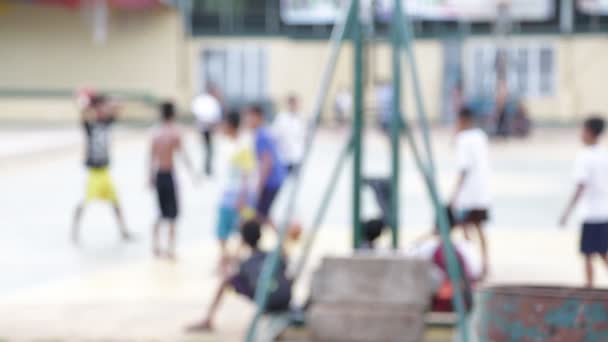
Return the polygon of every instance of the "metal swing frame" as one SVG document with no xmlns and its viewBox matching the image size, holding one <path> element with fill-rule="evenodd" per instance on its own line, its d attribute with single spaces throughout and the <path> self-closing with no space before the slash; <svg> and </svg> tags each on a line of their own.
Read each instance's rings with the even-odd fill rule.
<svg viewBox="0 0 608 342">
<path fill-rule="evenodd" d="M 458 263 L 454 248 L 449 237 L 448 217 L 439 195 L 435 177 L 435 169 L 428 118 L 423 101 L 413 43 L 413 36 L 410 19 L 403 10 L 402 0 L 394 0 L 395 10 L 391 21 L 393 109 L 390 125 L 391 157 L 391 185 L 393 189 L 399 189 L 401 164 L 400 139 L 404 136 L 411 150 L 417 169 L 421 173 L 429 198 L 434 208 L 447 258 L 448 274 L 454 288 L 453 305 L 458 315 L 458 329 L 461 341 L 469 342 L 468 320 L 460 281 L 462 272 Z M 352 0 L 336 22 L 330 39 L 331 45 L 329 60 L 325 66 L 314 109 L 314 120 L 309 128 L 306 136 L 305 149 L 302 165 L 306 165 L 322 115 L 322 110 L 333 76 L 342 45 L 346 40 L 349 33 L 354 48 L 353 89 L 354 109 L 352 133 L 340 155 L 333 170 L 311 230 L 304 243 L 303 251 L 295 266 L 292 278 L 294 282 L 299 278 L 306 264 L 327 208 L 334 194 L 335 187 L 348 156 L 353 155 L 353 166 L 352 203 L 353 247 L 358 248 L 361 243 L 361 200 L 363 152 L 363 130 L 364 126 L 363 103 L 363 44 L 362 23 L 360 19 L 360 0 Z M 299 172 L 290 191 L 284 218 L 279 222 L 278 243 L 267 258 L 258 282 L 255 298 L 257 309 L 248 329 L 246 337 L 247 342 L 257 341 L 256 337 L 259 323 L 264 314 L 269 294 L 270 285 L 277 268 L 288 229 L 296 204 L 296 199 L 301 183 L 301 172 Z M 402 53 L 409 67 L 416 103 L 417 116 L 422 132 L 424 151 L 421 152 L 411 126 L 401 111 L 401 71 Z M 400 206 L 399 191 L 392 191 L 390 202 L 390 221 L 393 249 L 399 248 Z"/>
</svg>

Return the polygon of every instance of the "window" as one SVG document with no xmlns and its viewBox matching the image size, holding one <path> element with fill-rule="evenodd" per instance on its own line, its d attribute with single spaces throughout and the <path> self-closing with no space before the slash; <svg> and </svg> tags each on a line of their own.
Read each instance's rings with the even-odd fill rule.
<svg viewBox="0 0 608 342">
<path fill-rule="evenodd" d="M 517 56 L 517 64 L 518 68 L 517 72 L 518 80 L 518 88 L 521 93 L 525 94 L 529 92 L 528 79 L 528 73 L 529 75 L 528 68 L 529 70 L 528 63 L 528 49 L 524 48 L 519 48 Z"/>
<path fill-rule="evenodd" d="M 540 49 L 539 53 L 540 65 L 540 75 L 539 73 L 540 81 L 540 94 L 551 94 L 553 91 L 554 78 L 553 80 L 554 74 L 553 70 L 554 68 L 554 56 L 553 49 L 545 47 Z"/>
<path fill-rule="evenodd" d="M 530 41 L 512 41 L 507 43 L 505 48 L 507 59 L 506 73 L 510 91 L 518 94 L 523 97 L 546 97 L 555 95 L 556 51 L 551 43 Z M 488 42 L 475 42 L 467 45 L 465 49 L 464 67 L 465 75 L 465 88 L 468 95 L 473 96 L 491 95 L 496 87 L 496 69 L 497 49 L 496 44 Z"/>
<path fill-rule="evenodd" d="M 215 84 L 221 90 L 224 97 L 229 101 L 256 101 L 265 100 L 267 93 L 267 55 L 264 48 L 257 46 L 241 46 L 243 47 L 213 48 L 203 50 L 201 54 L 201 74 L 199 86 L 202 91 L 205 84 L 210 83 Z"/>
<path fill-rule="evenodd" d="M 193 35 L 278 35 L 296 38 L 329 38 L 332 26 L 333 4 L 343 2 L 348 0 L 195 0 L 193 4 L 191 20 Z M 414 29 L 417 37 L 444 38 L 448 36 L 472 34 L 491 34 L 493 30 L 493 10 L 487 11 L 482 9 L 481 18 L 463 25 L 451 17 L 449 7 L 455 2 L 471 7 L 471 3 L 495 2 L 487 0 L 417 0 L 408 2 L 417 3 L 420 10 L 436 12 L 442 20 L 424 20 L 420 17 L 416 18 Z M 533 1 L 529 0 L 512 0 L 518 9 L 513 14 L 521 20 L 517 20 L 517 33 L 559 33 L 559 17 L 553 0 L 534 0 L 532 7 L 524 5 Z M 393 0 L 367 0 L 362 3 L 374 3 L 376 7 L 376 14 L 374 32 L 378 36 L 388 38 L 389 30 L 388 24 Z M 531 11 L 527 10 L 520 11 L 522 6 L 530 7 Z M 321 20 L 298 20 L 312 17 Z M 427 18 L 435 15 L 429 12 Z M 583 27 L 590 27 L 587 22 Z M 486 7 L 490 10 L 494 6 Z M 293 20 L 286 20 L 291 16 Z M 329 14 L 330 20 L 326 20 Z"/>
</svg>

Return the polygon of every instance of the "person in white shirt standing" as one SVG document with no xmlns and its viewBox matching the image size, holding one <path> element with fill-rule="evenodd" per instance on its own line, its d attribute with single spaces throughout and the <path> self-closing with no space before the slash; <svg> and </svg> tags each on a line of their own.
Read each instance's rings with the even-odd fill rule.
<svg viewBox="0 0 608 342">
<path fill-rule="evenodd" d="M 299 104 L 298 99 L 294 94 L 287 97 L 287 111 L 278 114 L 272 125 L 272 131 L 278 144 L 280 157 L 287 167 L 290 174 L 298 171 L 304 152 L 304 143 L 306 126 L 299 111 Z"/>
<path fill-rule="evenodd" d="M 203 141 L 204 157 L 203 164 L 204 172 L 207 176 L 211 176 L 213 172 L 213 131 L 214 129 L 222 119 L 222 109 L 220 99 L 221 99 L 219 90 L 212 84 L 208 84 L 206 87 L 206 92 L 200 94 L 193 100 L 191 109 L 197 121 L 198 127 L 201 132 Z"/>
<path fill-rule="evenodd" d="M 575 162 L 575 175 L 576 189 L 561 219 L 560 224 L 565 227 L 571 214 L 578 202 L 582 202 L 582 215 L 583 219 L 582 232 L 580 243 L 580 251 L 583 255 L 585 260 L 586 284 L 589 288 L 593 286 L 594 281 L 593 258 L 598 255 L 608 267 L 608 153 L 600 145 L 600 138 L 605 128 L 605 120 L 599 117 L 592 117 L 583 122 L 582 139 L 585 146 L 578 156 Z"/>
<path fill-rule="evenodd" d="M 481 254 L 483 267 L 482 276 L 486 276 L 489 270 L 489 262 L 487 241 L 482 227 L 489 219 L 490 196 L 489 189 L 489 179 L 490 167 L 487 134 L 475 125 L 474 114 L 469 108 L 462 108 L 459 113 L 457 123 L 456 147 L 459 176 L 450 204 L 455 211 L 456 221 L 463 229 L 465 237 L 469 238 L 469 230 L 472 226 L 476 231 L 480 241 Z"/>
<path fill-rule="evenodd" d="M 335 119 L 336 123 L 340 126 L 344 125 L 348 120 L 350 120 L 352 108 L 352 95 L 350 91 L 346 88 L 341 88 L 336 95 L 334 107 L 335 113 Z"/>
</svg>

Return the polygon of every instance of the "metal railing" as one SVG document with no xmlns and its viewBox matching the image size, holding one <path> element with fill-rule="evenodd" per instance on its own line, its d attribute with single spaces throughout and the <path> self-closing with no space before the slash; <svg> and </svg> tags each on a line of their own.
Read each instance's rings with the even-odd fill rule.
<svg viewBox="0 0 608 342">
<path fill-rule="evenodd" d="M 73 98 L 75 93 L 75 89 L 67 88 L 50 89 L 46 88 L 0 88 L 0 98 Z M 153 105 L 157 104 L 159 100 L 158 97 L 150 93 L 138 91 L 103 89 L 99 89 L 99 91 L 110 96 L 119 98 L 123 100 L 141 102 L 149 105 Z"/>
<path fill-rule="evenodd" d="M 330 201 L 342 167 L 347 156 L 352 152 L 354 156 L 353 210 L 354 240 L 355 249 L 360 245 L 360 221 L 357 198 L 361 189 L 362 129 L 362 66 L 360 62 L 362 47 L 362 35 L 358 34 L 361 25 L 358 21 L 358 0 L 353 0 L 332 35 L 332 51 L 325 70 L 317 99 L 315 120 L 309 129 L 305 144 L 306 148 L 302 164 L 305 165 L 311 150 L 320 116 L 320 112 L 342 43 L 349 29 L 354 31 L 355 49 L 355 121 L 351 137 L 339 157 L 331 177 L 331 182 L 326 189 L 321 205 L 314 222 L 314 226 L 305 243 L 303 253 L 296 267 L 295 282 L 305 266 L 315 237 L 319 229 L 324 213 L 324 209 Z M 417 167 L 422 176 L 438 222 L 448 265 L 448 274 L 455 291 L 453 301 L 459 320 L 459 329 L 462 342 L 469 342 L 468 324 L 463 292 L 461 288 L 462 271 L 459 266 L 455 252 L 450 239 L 447 214 L 440 198 L 434 175 L 429 129 L 428 125 L 422 125 L 426 157 L 422 156 L 410 125 L 404 119 L 399 108 L 394 108 L 392 121 L 393 161 L 393 186 L 398 185 L 399 159 L 398 145 L 400 133 L 404 133 L 410 146 Z M 246 342 L 255 342 L 257 330 L 261 318 L 264 313 L 270 292 L 270 285 L 277 268 L 290 221 L 294 210 L 302 172 L 298 172 L 289 196 L 288 205 L 278 231 L 279 236 L 277 244 L 266 260 L 257 284 L 255 298 L 257 309 L 248 329 Z M 400 14 L 392 19 L 393 33 L 394 65 L 399 69 L 402 47 L 406 50 L 412 73 L 417 73 L 411 41 L 413 37 L 408 32 L 410 24 L 406 14 Z M 398 197 L 391 196 L 391 222 L 398 223 Z M 426 113 L 422 104 L 421 91 L 416 91 L 418 115 L 426 123 Z M 396 239 L 398 227 L 394 227 L 393 246 L 397 247 Z M 417 88 L 418 79 L 416 75 L 412 80 Z M 401 0 L 395 0 L 398 9 Z M 395 79 L 394 84 L 401 83 L 400 79 Z M 397 128 L 404 122 L 403 130 Z"/>
<path fill-rule="evenodd" d="M 238 35 L 249 36 L 254 35 L 287 36 L 303 38 L 329 38 L 333 25 L 291 25 L 284 22 L 281 18 L 281 5 L 280 0 L 258 0 L 254 1 L 232 0 L 217 0 L 212 2 L 213 6 L 208 5 L 209 1 L 195 0 L 192 14 L 193 31 L 194 35 Z M 487 35 L 492 34 L 494 23 L 489 21 L 477 21 L 473 22 L 450 20 L 423 20 L 419 18 L 413 18 L 412 32 L 419 38 L 440 38 L 462 34 L 461 29 L 472 35 Z M 538 21 L 514 21 L 514 34 L 560 34 L 560 14 L 562 10 L 556 0 L 554 6 L 554 14 L 546 20 Z M 573 11 L 573 33 L 585 33 L 604 32 L 608 31 L 608 16 L 588 15 L 580 11 L 575 7 Z M 383 18 L 377 17 L 374 23 L 376 35 L 388 39 L 389 35 L 390 18 Z"/>
</svg>

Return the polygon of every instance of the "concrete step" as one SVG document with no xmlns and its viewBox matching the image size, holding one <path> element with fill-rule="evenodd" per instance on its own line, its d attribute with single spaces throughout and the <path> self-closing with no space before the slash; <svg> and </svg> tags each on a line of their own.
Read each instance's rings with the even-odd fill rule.
<svg viewBox="0 0 608 342">
<path fill-rule="evenodd" d="M 350 341 L 371 342 L 382 341 L 417 342 L 423 340 L 425 323 L 425 313 L 429 306 L 431 294 L 430 264 L 419 260 L 408 258 L 398 254 L 389 254 L 381 255 L 364 253 L 348 257 L 337 257 L 325 258 L 313 278 L 311 296 L 312 304 L 307 314 L 307 322 L 310 328 L 310 335 L 313 341 Z"/>
<path fill-rule="evenodd" d="M 364 253 L 348 257 L 337 257 L 325 258 L 313 278 L 311 295 L 314 303 L 359 303 L 397 305 L 428 305 L 431 295 L 430 263 L 424 261 L 405 257 L 398 254 L 375 255 Z"/>
<path fill-rule="evenodd" d="M 446 327 L 432 327 L 426 326 L 423 342 L 453 342 L 453 329 Z M 303 327 L 293 327 L 288 329 L 275 341 L 280 342 L 309 342 L 312 340 L 308 329 Z"/>
<path fill-rule="evenodd" d="M 307 342 L 311 341 L 310 332 L 306 327 L 291 327 L 286 330 L 279 337 L 276 341 L 279 342 Z"/>
<path fill-rule="evenodd" d="M 309 315 L 309 323 L 313 330 L 312 334 L 314 341 L 362 341 L 369 342 L 382 341 L 419 342 L 424 334 L 424 316 L 425 306 L 409 306 L 397 305 L 393 306 L 383 305 L 371 306 L 367 304 L 359 304 L 339 305 L 333 304 L 317 304 L 313 306 Z"/>
</svg>

